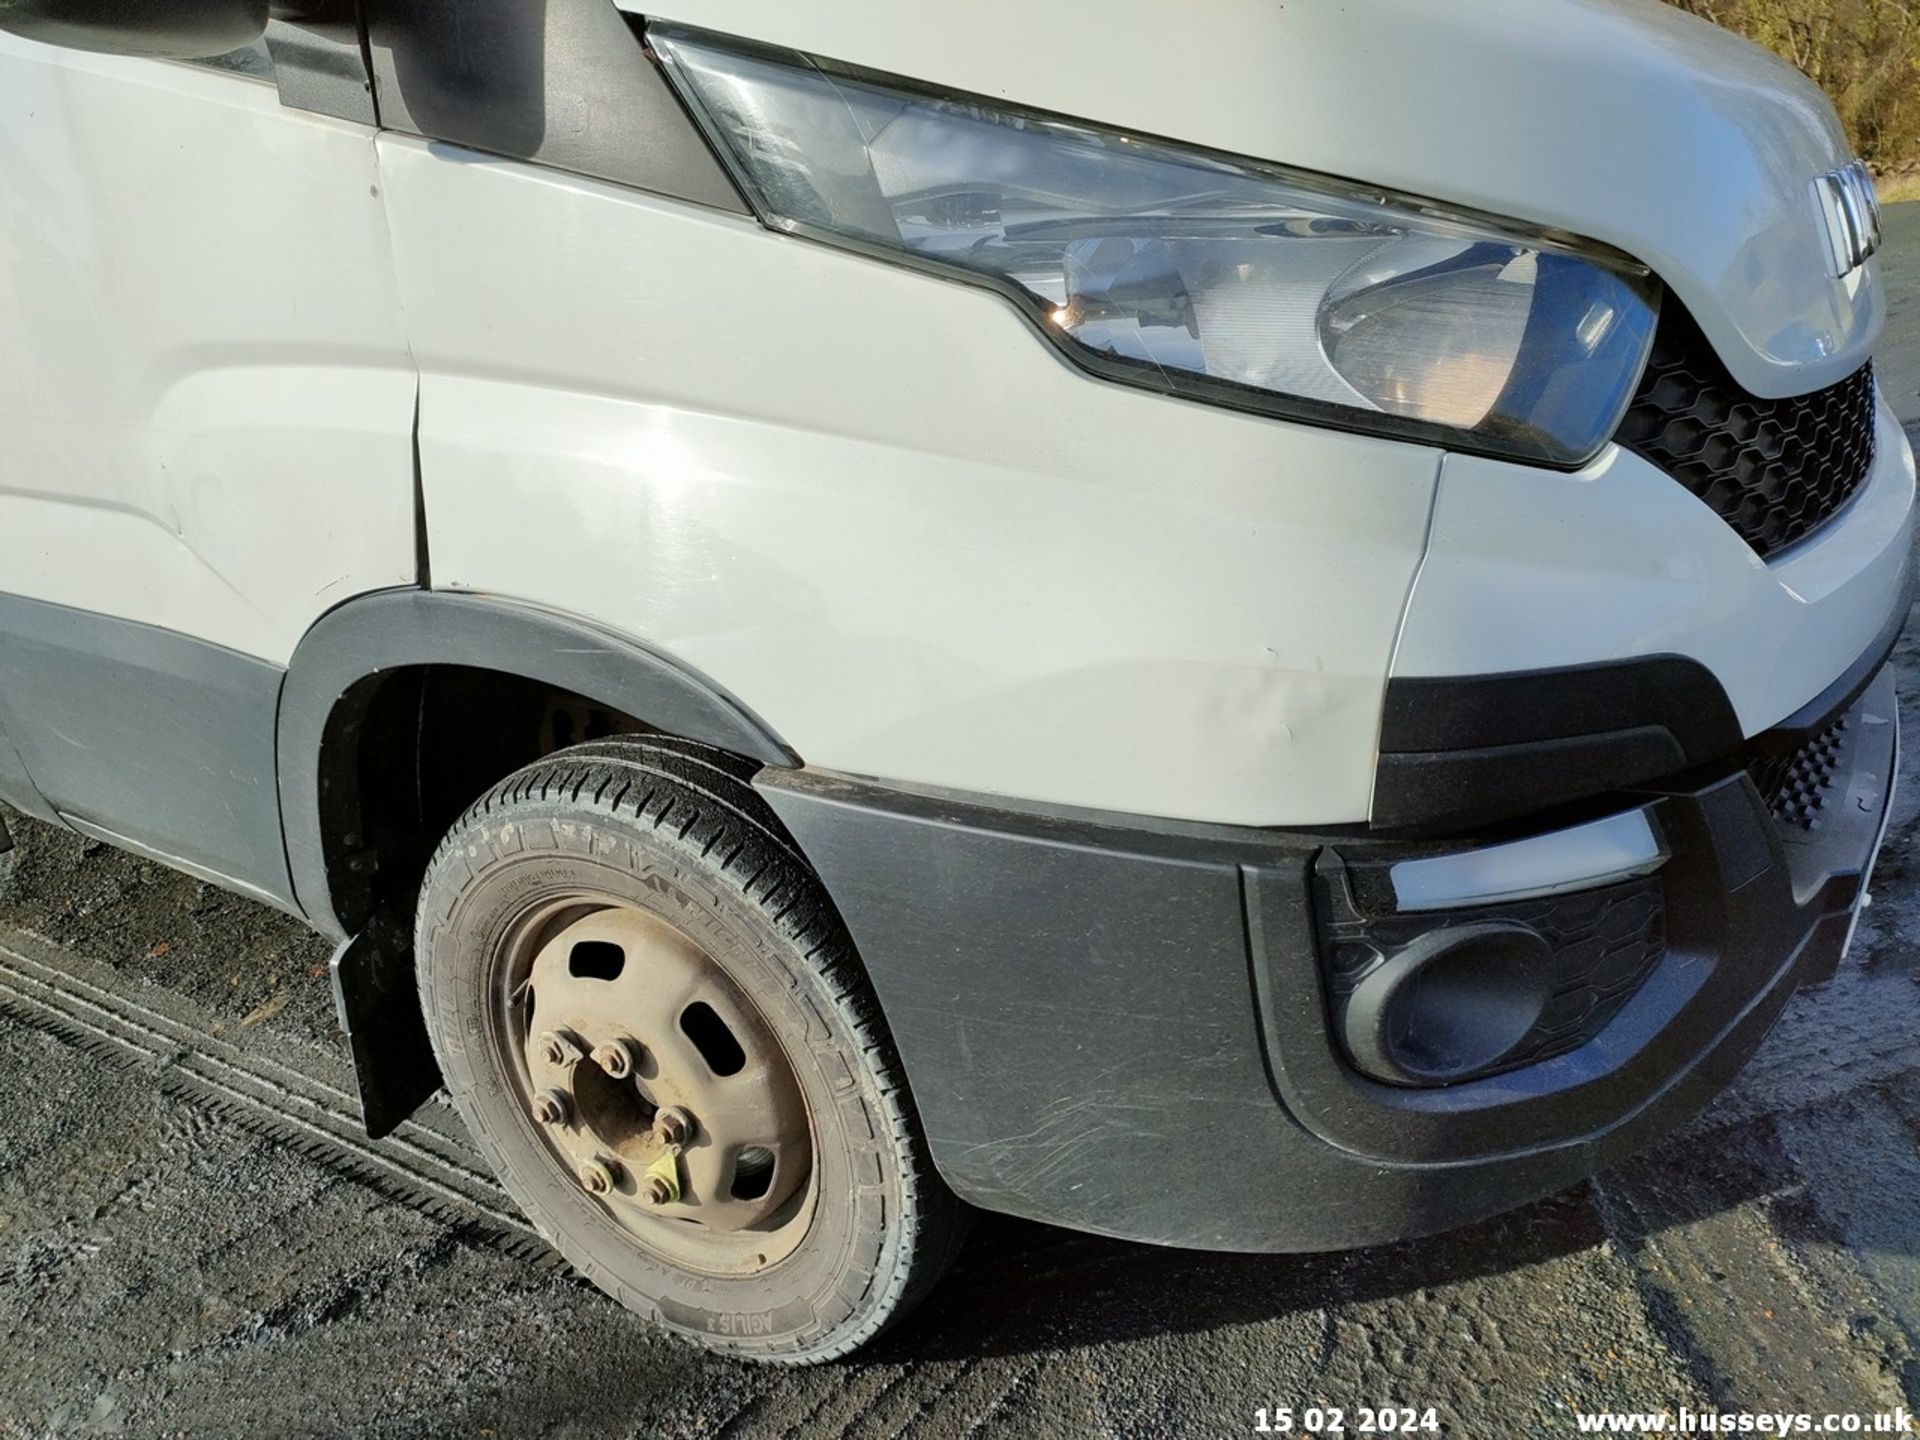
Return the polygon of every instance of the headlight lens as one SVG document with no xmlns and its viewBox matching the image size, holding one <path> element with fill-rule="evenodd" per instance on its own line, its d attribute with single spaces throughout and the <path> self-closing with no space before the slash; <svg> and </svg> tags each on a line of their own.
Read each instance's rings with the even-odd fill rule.
<svg viewBox="0 0 1920 1440">
<path fill-rule="evenodd" d="M 1012 297 L 1074 361 L 1104 377 L 1243 408 L 1571 467 L 1592 458 L 1614 431 L 1636 385 L 1652 338 L 1658 289 L 1646 273 L 1621 258 L 1337 183 L 969 99 L 942 97 L 797 54 L 736 46 L 676 28 L 654 26 L 649 39 L 767 224 L 993 285 Z"/>
</svg>

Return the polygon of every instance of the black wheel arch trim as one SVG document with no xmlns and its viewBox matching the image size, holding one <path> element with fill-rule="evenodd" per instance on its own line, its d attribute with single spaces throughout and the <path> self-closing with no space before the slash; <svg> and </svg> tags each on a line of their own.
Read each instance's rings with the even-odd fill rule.
<svg viewBox="0 0 1920 1440">
<path fill-rule="evenodd" d="M 698 740 L 774 767 L 797 767 L 801 759 L 765 722 L 718 684 L 651 646 L 579 618 L 507 598 L 473 593 L 396 589 L 359 596 L 327 613 L 311 627 L 292 655 L 283 684 L 277 721 L 278 780 L 288 859 L 297 901 L 312 925 L 339 941 L 350 931 L 337 912 L 324 832 L 327 777 L 323 772 L 329 736 L 338 709 L 360 683 L 387 671 L 420 666 L 453 665 L 496 671 L 555 686 L 619 710 L 667 734 Z"/>
</svg>

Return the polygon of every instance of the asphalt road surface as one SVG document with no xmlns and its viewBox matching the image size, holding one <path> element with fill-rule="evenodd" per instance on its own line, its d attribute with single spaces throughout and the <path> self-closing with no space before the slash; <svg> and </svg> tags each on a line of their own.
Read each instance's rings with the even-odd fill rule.
<svg viewBox="0 0 1920 1440">
<path fill-rule="evenodd" d="M 1433 1240 L 1334 1256 L 1229 1258 L 1136 1247 L 986 1217 L 946 1283 L 909 1324 L 861 1358 L 800 1372 L 718 1361 L 654 1331 L 572 1276 L 515 1217 L 443 1105 L 378 1145 L 359 1136 L 328 1003 L 325 947 L 287 919 L 87 841 L 20 822 L 20 851 L 0 863 L 0 1436 L 111 1434 L 489 1436 L 1246 1435 L 1259 1405 L 1432 1406 L 1451 1436 L 1572 1435 L 1572 1411 L 1673 1407 L 1873 1412 L 1920 1405 L 1920 882 L 1920 745 L 1913 746 L 1857 950 L 1834 982 L 1801 996 L 1736 1087 L 1680 1135 L 1598 1181 L 1486 1225 Z M 1881 376 L 1903 417 L 1920 420 L 1920 207 L 1895 207 L 1888 267 L 1898 298 Z M 1905 694 L 1920 698 L 1920 637 L 1899 649 Z"/>
</svg>

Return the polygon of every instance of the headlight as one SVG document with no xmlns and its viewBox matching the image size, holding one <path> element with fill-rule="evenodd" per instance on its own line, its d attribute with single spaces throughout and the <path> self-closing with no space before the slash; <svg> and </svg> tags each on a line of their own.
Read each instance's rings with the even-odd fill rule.
<svg viewBox="0 0 1920 1440">
<path fill-rule="evenodd" d="M 1637 383 L 1653 332 L 1658 290 L 1645 271 L 1620 257 L 1406 199 L 973 99 L 943 96 L 794 53 L 738 46 L 674 27 L 653 26 L 648 38 L 768 225 L 991 285 L 1009 295 L 1076 364 L 1111 379 L 1245 409 L 1571 467 L 1591 459 L 1614 431 Z"/>
</svg>

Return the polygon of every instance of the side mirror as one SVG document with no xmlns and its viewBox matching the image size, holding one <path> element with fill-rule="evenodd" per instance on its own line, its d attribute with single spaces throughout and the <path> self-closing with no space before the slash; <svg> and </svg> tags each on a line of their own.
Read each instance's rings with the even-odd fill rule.
<svg viewBox="0 0 1920 1440">
<path fill-rule="evenodd" d="M 0 30 L 43 42 L 88 51 L 178 59 L 197 59 L 223 54 L 252 44 L 264 34 L 269 0 L 0 0 Z"/>
</svg>

